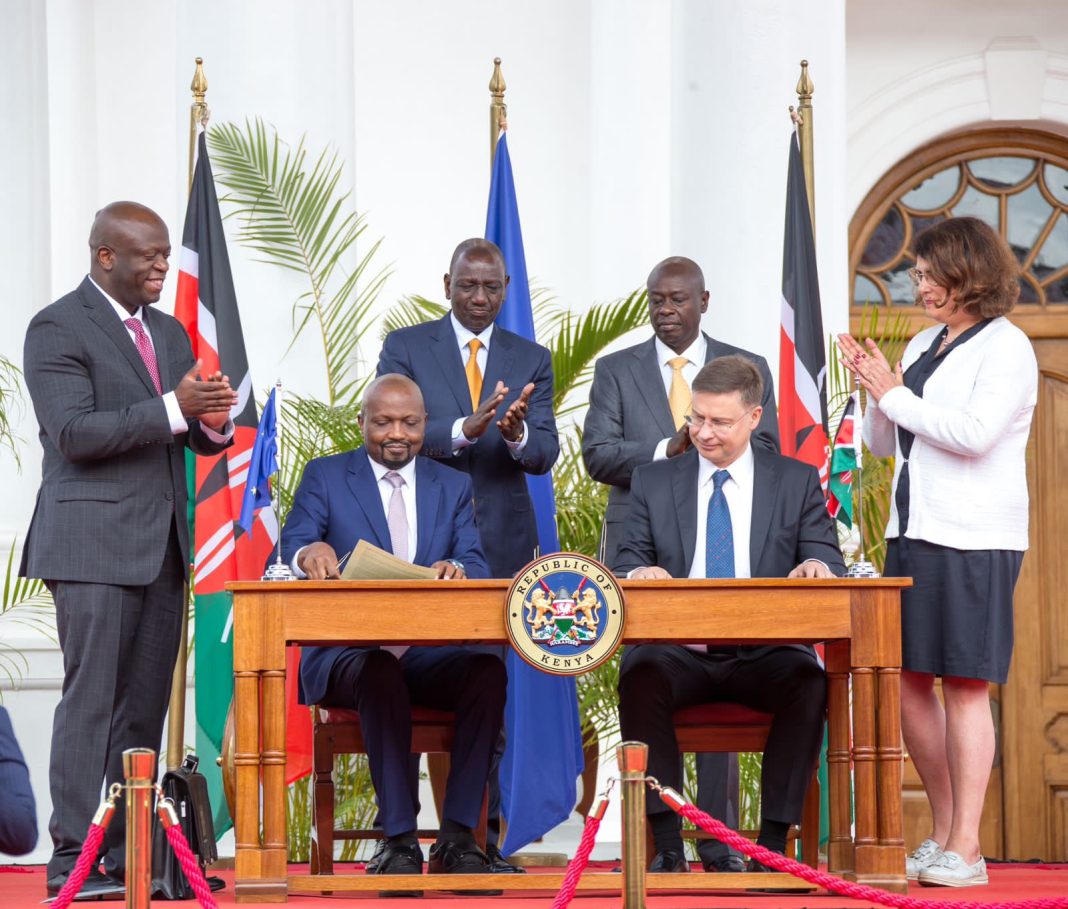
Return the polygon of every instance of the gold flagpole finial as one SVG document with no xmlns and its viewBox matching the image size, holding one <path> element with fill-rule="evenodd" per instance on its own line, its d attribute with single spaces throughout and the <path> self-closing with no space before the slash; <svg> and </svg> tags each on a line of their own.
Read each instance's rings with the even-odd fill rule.
<svg viewBox="0 0 1068 909">
<path fill-rule="evenodd" d="M 494 60 L 494 69 L 489 85 L 489 90 L 491 94 L 490 119 L 491 152 L 490 157 L 491 169 L 499 134 L 507 129 L 507 107 L 504 100 L 504 94 L 507 87 L 501 71 L 501 59 L 497 56 Z"/>
<path fill-rule="evenodd" d="M 210 115 L 210 110 L 205 100 L 208 84 L 203 68 L 203 61 L 202 57 L 195 57 L 195 71 L 190 87 L 193 98 L 190 110 L 189 167 L 189 185 L 191 189 L 196 157 L 196 147 L 198 128 L 206 128 Z"/>
<path fill-rule="evenodd" d="M 807 59 L 800 60 L 801 72 L 795 90 L 798 96 L 798 106 L 796 114 L 791 107 L 791 117 L 797 129 L 803 167 L 811 221 L 814 237 L 815 233 L 814 151 L 813 107 L 812 102 L 814 84 L 809 74 Z"/>
</svg>

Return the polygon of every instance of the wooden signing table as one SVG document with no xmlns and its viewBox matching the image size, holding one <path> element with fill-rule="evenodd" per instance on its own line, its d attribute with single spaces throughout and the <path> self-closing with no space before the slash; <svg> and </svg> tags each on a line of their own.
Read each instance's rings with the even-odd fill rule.
<svg viewBox="0 0 1068 909">
<path fill-rule="evenodd" d="M 906 891 L 901 804 L 902 754 L 900 735 L 900 588 L 911 583 L 908 579 L 760 580 L 622 581 L 627 603 L 623 643 L 698 641 L 724 643 L 825 642 L 828 691 L 830 837 L 828 847 L 828 870 L 857 881 L 900 892 Z M 236 739 L 235 877 L 237 902 L 284 902 L 289 892 L 379 891 L 387 882 L 378 876 L 288 874 L 287 861 L 285 769 L 285 644 L 386 644 L 505 643 L 504 617 L 508 580 L 478 581 L 237 582 L 226 585 L 234 594 L 234 655 Z M 389 886 L 436 890 L 493 888 L 511 891 L 558 890 L 563 873 L 516 875 L 453 875 L 389 876 Z M 739 875 L 664 874 L 647 877 L 648 889 L 722 889 Z M 586 873 L 579 884 L 583 890 L 620 890 L 620 874 Z"/>
</svg>

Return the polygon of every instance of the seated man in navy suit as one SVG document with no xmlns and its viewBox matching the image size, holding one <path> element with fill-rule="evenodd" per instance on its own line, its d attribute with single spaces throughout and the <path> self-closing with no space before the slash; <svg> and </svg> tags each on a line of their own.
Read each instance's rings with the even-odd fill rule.
<svg viewBox="0 0 1068 909">
<path fill-rule="evenodd" d="M 456 730 L 439 839 L 430 849 L 431 873 L 487 873 L 488 859 L 475 842 L 471 830 L 478 822 L 493 751 L 501 726 L 508 679 L 500 657 L 455 646 L 434 647 L 305 647 L 300 671 L 304 702 L 358 710 L 386 842 L 375 874 L 421 874 L 422 856 L 416 836 L 417 790 L 408 770 L 411 741 L 410 709 L 413 704 L 456 712 Z M 441 579 L 486 578 L 489 573 L 474 521 L 470 478 L 420 455 L 427 418 L 420 389 L 407 377 L 392 374 L 379 377 L 368 386 L 359 420 L 366 444 L 353 451 L 309 461 L 283 531 L 284 552 L 299 575 L 314 579 L 338 578 L 339 553 L 348 553 L 362 538 L 411 562 L 432 567 Z"/>
<path fill-rule="evenodd" d="M 682 455 L 637 467 L 631 481 L 631 498 L 615 572 L 633 578 L 830 578 L 846 571 L 815 468 L 751 443 L 762 416 L 762 379 L 758 367 L 744 356 L 730 355 L 707 362 L 692 381 L 692 409 L 686 419 L 692 447 Z M 672 715 L 678 708 L 715 701 L 734 702 L 773 715 L 762 763 L 760 845 L 782 854 L 790 824 L 799 822 L 804 799 L 822 744 L 826 694 L 825 676 L 813 649 L 806 645 L 726 646 L 681 643 L 672 645 L 637 645 L 624 653 L 619 683 L 622 738 L 649 744 L 649 774 L 681 792 L 681 763 Z M 649 871 L 688 871 L 680 834 L 680 819 L 651 792 L 645 807 L 657 850 Z M 748 871 L 771 870 L 750 859 Z"/>
</svg>

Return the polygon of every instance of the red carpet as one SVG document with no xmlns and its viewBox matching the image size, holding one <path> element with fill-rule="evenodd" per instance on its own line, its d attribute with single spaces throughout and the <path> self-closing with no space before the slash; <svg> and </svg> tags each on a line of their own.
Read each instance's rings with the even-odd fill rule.
<svg viewBox="0 0 1068 909">
<path fill-rule="evenodd" d="M 957 902 L 974 901 L 988 903 L 1068 896 L 1068 865 L 995 864 L 989 866 L 990 886 L 955 890 L 912 886 L 909 895 L 927 902 Z M 796 896 L 720 892 L 703 895 L 650 895 L 647 900 L 648 909 L 801 909 L 858 909 L 877 905 L 819 892 Z M 426 909 L 541 909 L 551 905 L 552 898 L 544 894 L 502 897 L 463 897 L 429 893 L 419 901 L 387 901 L 394 906 L 411 906 Z M 39 906 L 45 895 L 45 876 L 43 867 L 1 866 L 0 871 L 0 908 L 5 909 L 28 909 Z M 328 909 L 365 905 L 378 899 L 371 895 L 301 895 L 289 897 L 288 906 Z M 571 905 L 577 909 L 619 909 L 620 895 L 586 896 L 579 894 Z M 227 889 L 215 895 L 220 906 L 234 906 L 233 872 L 216 872 L 227 881 Z M 80 904 L 88 906 L 123 906 L 122 902 Z M 186 902 L 181 905 L 194 907 L 196 902 Z M 607 869 L 602 863 L 597 870 Z"/>
</svg>

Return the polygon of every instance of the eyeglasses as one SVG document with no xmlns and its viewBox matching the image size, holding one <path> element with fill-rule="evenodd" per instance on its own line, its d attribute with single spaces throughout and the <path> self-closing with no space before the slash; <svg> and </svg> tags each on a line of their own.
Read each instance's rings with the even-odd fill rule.
<svg viewBox="0 0 1068 909">
<path fill-rule="evenodd" d="M 909 278 L 914 286 L 919 287 L 925 280 L 929 285 L 937 287 L 941 286 L 935 279 L 929 271 L 922 271 L 915 268 L 910 268 L 907 273 Z"/>
<path fill-rule="evenodd" d="M 688 427 L 695 431 L 699 431 L 706 426 L 717 436 L 725 436 L 748 415 L 756 409 L 755 406 L 748 409 L 738 418 L 734 421 L 730 422 L 723 420 L 712 420 L 701 417 L 696 417 L 691 414 L 684 415 L 684 420 Z"/>
</svg>

